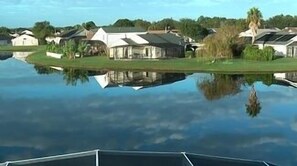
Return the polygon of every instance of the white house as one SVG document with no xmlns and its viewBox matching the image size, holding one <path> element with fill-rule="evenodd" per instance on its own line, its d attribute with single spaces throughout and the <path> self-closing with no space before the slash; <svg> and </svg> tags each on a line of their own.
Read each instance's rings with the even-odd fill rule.
<svg viewBox="0 0 297 166">
<path fill-rule="evenodd" d="M 13 39 L 12 40 L 12 45 L 15 46 L 34 46 L 38 45 L 38 39 L 36 38 L 32 35 L 27 34 L 23 34 Z"/>
<path fill-rule="evenodd" d="M 265 47 L 269 46 L 273 47 L 275 51 L 275 55 L 280 56 L 282 56 L 297 57 L 297 34 L 283 33 L 269 33 L 271 34 L 266 34 L 256 40 L 254 44 L 258 46 L 261 50 L 262 49 Z"/>
<path fill-rule="evenodd" d="M 92 40 L 97 40 L 102 41 L 108 46 L 106 47 L 110 47 L 113 43 L 122 38 L 128 38 L 131 36 L 139 34 L 147 34 L 147 33 L 144 29 L 135 27 L 102 27 L 104 28 L 100 28 L 91 39 Z"/>
</svg>

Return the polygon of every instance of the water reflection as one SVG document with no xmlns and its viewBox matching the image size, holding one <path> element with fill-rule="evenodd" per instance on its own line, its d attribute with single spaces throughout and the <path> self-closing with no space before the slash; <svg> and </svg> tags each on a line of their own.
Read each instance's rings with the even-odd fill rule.
<svg viewBox="0 0 297 166">
<path fill-rule="evenodd" d="M 254 87 L 253 85 L 251 91 L 249 95 L 248 102 L 246 105 L 246 110 L 247 114 L 251 117 L 255 117 L 260 113 L 261 107 L 260 101 L 258 99 L 255 88 Z"/>
<path fill-rule="evenodd" d="M 14 58 L 21 61 L 26 62 L 26 57 L 30 55 L 31 54 L 33 53 L 31 52 L 10 52 L 0 51 L 0 60 L 6 60 L 10 58 Z"/>
<path fill-rule="evenodd" d="M 29 55 L 33 53 L 34 52 L 13 52 L 13 58 L 14 58 L 21 61 L 26 62 L 26 59 Z"/>
<path fill-rule="evenodd" d="M 128 86 L 126 87 L 131 87 L 136 90 L 137 90 L 150 87 L 158 86 L 172 83 L 177 81 L 184 80 L 186 75 L 183 73 L 168 73 L 148 72 L 144 72 L 122 71 L 108 71 L 108 72 L 102 75 L 95 76 L 96 81 L 97 81 L 102 88 L 119 87 Z"/>
<path fill-rule="evenodd" d="M 13 56 L 12 52 L 1 52 L 0 50 L 0 59 L 1 61 L 6 60 L 12 57 Z"/>
<path fill-rule="evenodd" d="M 201 82 L 197 82 L 197 86 L 203 93 L 206 99 L 211 100 L 217 100 L 226 96 L 230 95 L 234 95 L 240 92 L 241 85 L 242 83 L 242 78 L 237 75 L 216 74 L 212 74 L 210 78 L 207 78 L 205 79 Z"/>
<path fill-rule="evenodd" d="M 94 77 L 97 82 L 102 88 L 119 87 L 131 87 L 136 90 L 168 84 L 178 81 L 184 80 L 186 78 L 186 74 L 182 73 L 161 73 L 157 72 L 127 71 L 96 71 L 76 69 L 69 68 L 63 69 L 58 67 L 54 67 L 36 66 L 35 64 L 34 68 L 38 74 L 46 74 L 46 75 L 55 73 L 62 74 L 66 85 L 76 86 L 79 81 L 82 84 L 89 82 L 89 77 Z"/>
</svg>

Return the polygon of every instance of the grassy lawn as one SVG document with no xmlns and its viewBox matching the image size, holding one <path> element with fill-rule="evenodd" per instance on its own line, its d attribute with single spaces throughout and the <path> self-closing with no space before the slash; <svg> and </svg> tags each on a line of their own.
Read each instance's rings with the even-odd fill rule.
<svg viewBox="0 0 297 166">
<path fill-rule="evenodd" d="M 44 50 L 45 48 L 45 46 L 0 46 L 0 51 L 10 51 L 15 52 L 13 51 L 28 52 L 35 51 Z"/>
<path fill-rule="evenodd" d="M 240 59 L 222 60 L 211 63 L 211 60 L 206 60 L 197 58 L 189 59 L 186 58 L 182 59 L 175 59 L 152 61 L 154 60 L 142 60 L 122 61 L 118 61 L 110 60 L 106 57 L 99 56 L 80 58 L 74 60 L 62 59 L 56 59 L 49 57 L 45 56 L 45 51 L 39 50 L 28 57 L 27 60 L 30 63 L 41 65 L 52 66 L 76 68 L 80 68 L 94 70 L 132 70 L 155 71 L 164 71 L 187 72 L 213 72 L 236 73 L 245 73 L 262 72 L 264 73 L 297 71 L 297 59 L 293 58 L 283 58 L 268 62 L 252 61 L 248 61 Z"/>
</svg>

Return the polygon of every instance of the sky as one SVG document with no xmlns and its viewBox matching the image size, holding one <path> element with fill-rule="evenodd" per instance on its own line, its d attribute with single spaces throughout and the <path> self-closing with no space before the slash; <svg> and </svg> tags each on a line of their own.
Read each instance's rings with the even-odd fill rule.
<svg viewBox="0 0 297 166">
<path fill-rule="evenodd" d="M 51 24 L 55 26 L 64 26 L 80 24 L 87 21 L 94 21 L 99 26 L 112 24 L 117 20 L 121 18 L 136 19 L 140 18 L 150 21 L 157 21 L 166 18 L 180 19 L 181 18 L 188 18 L 197 19 L 200 15 L 212 17 L 217 16 L 231 18 L 245 18 L 248 10 L 252 7 L 258 7 L 263 15 L 264 19 L 266 19 L 279 14 L 284 14 L 297 15 L 297 4 L 295 0 L 148 0 L 67 0 L 0 0 L 1 11 L 0 16 L 0 26 L 3 26 L 12 28 L 21 27 L 32 27 L 36 21 L 50 21 Z"/>
</svg>

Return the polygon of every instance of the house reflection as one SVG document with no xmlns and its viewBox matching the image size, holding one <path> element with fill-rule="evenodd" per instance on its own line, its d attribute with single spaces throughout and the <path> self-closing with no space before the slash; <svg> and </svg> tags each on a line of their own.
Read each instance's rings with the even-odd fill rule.
<svg viewBox="0 0 297 166">
<path fill-rule="evenodd" d="M 26 60 L 26 59 L 29 55 L 33 53 L 34 52 L 13 52 L 13 58 L 15 58 L 16 59 L 27 63 Z"/>
<path fill-rule="evenodd" d="M 173 82 L 184 80 L 187 76 L 183 73 L 168 73 L 148 72 L 144 72 L 122 71 L 108 71 L 107 73 L 100 75 L 94 76 L 96 80 L 102 88 L 119 87 L 128 86 L 126 87 L 131 87 L 136 90 L 140 90 L 140 89 L 158 86 L 166 84 L 175 83 Z"/>
<path fill-rule="evenodd" d="M 290 86 L 296 88 L 297 88 L 297 72 L 292 72 L 288 73 L 275 73 L 274 75 L 276 82 L 276 84 L 286 86 Z"/>
</svg>

